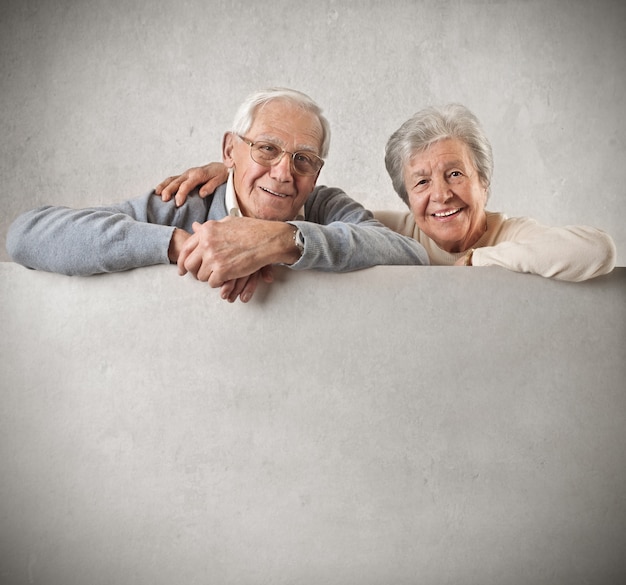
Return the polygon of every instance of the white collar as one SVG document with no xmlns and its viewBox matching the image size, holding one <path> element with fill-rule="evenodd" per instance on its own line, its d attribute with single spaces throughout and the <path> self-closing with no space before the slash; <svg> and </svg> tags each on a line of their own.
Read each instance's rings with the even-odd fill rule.
<svg viewBox="0 0 626 585">
<path fill-rule="evenodd" d="M 232 167 L 229 171 L 226 188 L 225 199 L 225 204 L 228 215 L 234 217 L 242 217 L 243 215 L 240 209 L 236 194 L 235 194 L 233 178 L 233 171 Z M 294 219 L 302 221 L 305 220 L 305 208 L 303 205 Z"/>
</svg>

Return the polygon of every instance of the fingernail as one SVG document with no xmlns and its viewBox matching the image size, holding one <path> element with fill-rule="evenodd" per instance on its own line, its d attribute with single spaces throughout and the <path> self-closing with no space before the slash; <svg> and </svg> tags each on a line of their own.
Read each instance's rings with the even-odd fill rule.
<svg viewBox="0 0 626 585">
<path fill-rule="evenodd" d="M 241 301 L 245 303 L 246 303 L 250 300 L 252 295 L 249 293 L 244 293 L 241 297 Z"/>
</svg>

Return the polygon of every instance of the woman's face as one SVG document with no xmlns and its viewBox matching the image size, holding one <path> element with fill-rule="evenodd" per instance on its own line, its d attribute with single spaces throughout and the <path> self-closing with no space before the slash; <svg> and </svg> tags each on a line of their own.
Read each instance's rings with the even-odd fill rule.
<svg viewBox="0 0 626 585">
<path fill-rule="evenodd" d="M 470 248 L 479 239 L 486 229 L 486 215 L 484 210 L 487 197 L 487 186 L 483 184 L 474 166 L 469 148 L 465 143 L 457 139 L 445 139 L 431 145 L 427 150 L 415 154 L 404 167 L 404 178 L 410 204 L 417 226 L 441 248 L 450 253 L 462 252 Z"/>
</svg>

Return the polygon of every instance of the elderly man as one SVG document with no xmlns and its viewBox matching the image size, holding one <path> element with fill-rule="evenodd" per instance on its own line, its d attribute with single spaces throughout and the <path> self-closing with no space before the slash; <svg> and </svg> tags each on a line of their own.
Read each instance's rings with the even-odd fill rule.
<svg viewBox="0 0 626 585">
<path fill-rule="evenodd" d="M 396 234 L 375 220 L 371 213 L 340 190 L 315 185 L 329 145 L 329 126 L 319 107 L 305 94 L 288 89 L 271 89 L 253 94 L 239 109 L 232 129 L 223 138 L 223 162 L 229 170 L 228 179 L 208 197 L 191 197 L 183 206 L 164 201 L 153 192 L 115 206 L 79 210 L 48 206 L 23 214 L 10 227 L 6 247 L 14 260 L 28 267 L 73 275 L 117 271 L 166 262 L 178 263 L 179 274 L 189 273 L 213 287 L 221 287 L 221 296 L 232 302 L 238 297 L 245 302 L 252 298 L 259 276 L 271 281 L 271 264 L 280 263 L 295 269 L 314 269 L 343 272 L 384 264 L 428 264 L 428 258 L 423 248 L 413 239 Z"/>
</svg>

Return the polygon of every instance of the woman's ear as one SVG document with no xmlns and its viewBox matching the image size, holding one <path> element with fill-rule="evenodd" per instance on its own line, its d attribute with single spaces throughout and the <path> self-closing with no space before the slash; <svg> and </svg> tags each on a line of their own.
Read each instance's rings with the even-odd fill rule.
<svg viewBox="0 0 626 585">
<path fill-rule="evenodd" d="M 483 189 L 483 203 L 485 206 L 487 202 L 489 197 L 490 189 L 490 184 L 483 180 L 481 180 L 481 182 Z"/>
<path fill-rule="evenodd" d="M 234 150 L 234 134 L 231 132 L 226 132 L 223 137 L 222 144 L 222 156 L 224 165 L 228 168 L 234 168 L 233 148 Z"/>
</svg>

